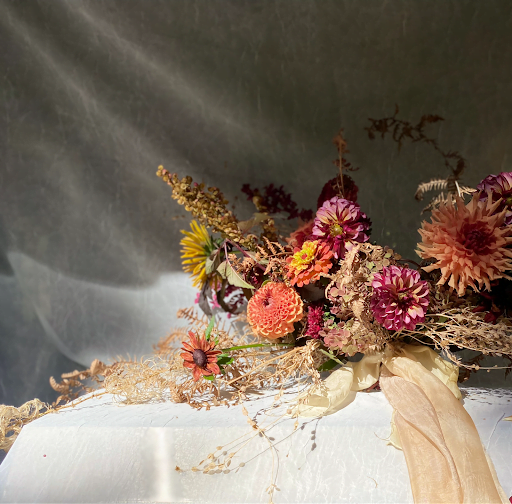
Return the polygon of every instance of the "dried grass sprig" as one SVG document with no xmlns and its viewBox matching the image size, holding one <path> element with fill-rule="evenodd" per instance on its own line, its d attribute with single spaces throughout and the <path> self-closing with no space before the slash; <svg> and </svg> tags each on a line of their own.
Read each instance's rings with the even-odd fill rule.
<svg viewBox="0 0 512 504">
<path fill-rule="evenodd" d="M 468 307 L 457 307 L 435 314 L 427 315 L 425 322 L 419 324 L 414 331 L 402 330 L 400 336 L 410 336 L 423 342 L 431 340 L 438 349 L 443 350 L 447 357 L 460 367 L 477 370 L 482 368 L 478 362 L 471 363 L 465 363 L 458 357 L 454 355 L 450 347 L 454 346 L 479 352 L 485 355 L 500 357 L 512 358 L 512 321 L 504 316 L 494 324 L 485 322 L 483 314 L 474 312 Z"/>
</svg>

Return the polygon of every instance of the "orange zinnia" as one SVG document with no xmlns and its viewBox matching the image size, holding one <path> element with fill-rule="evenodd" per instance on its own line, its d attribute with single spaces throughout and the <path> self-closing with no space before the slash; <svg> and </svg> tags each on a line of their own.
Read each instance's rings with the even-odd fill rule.
<svg viewBox="0 0 512 504">
<path fill-rule="evenodd" d="M 333 253 L 327 244 L 316 241 L 308 241 L 304 242 L 301 248 L 296 248 L 294 255 L 287 258 L 288 266 L 288 272 L 287 274 L 291 281 L 291 284 L 300 287 L 319 280 L 322 275 L 327 273 L 332 266 Z"/>
</svg>

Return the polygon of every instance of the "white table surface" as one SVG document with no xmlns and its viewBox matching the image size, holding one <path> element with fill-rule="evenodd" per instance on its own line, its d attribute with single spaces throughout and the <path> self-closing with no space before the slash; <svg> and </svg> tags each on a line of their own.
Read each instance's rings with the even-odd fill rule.
<svg viewBox="0 0 512 504">
<path fill-rule="evenodd" d="M 190 469 L 220 445 L 224 445 L 251 430 L 239 407 L 197 411 L 184 404 L 163 403 L 125 406 L 114 403 L 109 395 L 83 402 L 74 408 L 44 417 L 26 426 L 0 467 L 0 502 L 135 502 L 252 503 L 269 502 L 265 489 L 269 486 L 272 457 L 264 440 L 256 438 L 233 459 L 232 468 L 240 462 L 247 464 L 236 473 L 207 475 L 189 471 L 178 472 L 174 468 Z M 274 437 L 279 453 L 278 491 L 274 495 L 274 503 L 410 503 L 412 499 L 405 459 L 402 452 L 388 445 L 382 439 L 389 435 L 392 409 L 382 393 L 357 393 L 353 402 L 341 411 L 318 420 L 301 420 L 299 428 L 291 435 L 294 421 L 286 418 L 267 433 Z M 466 389 L 464 404 L 477 425 L 483 443 L 494 461 L 500 481 L 507 495 L 512 495 L 512 423 L 501 419 L 512 414 L 512 390 Z M 245 405 L 251 414 L 270 404 L 272 398 L 264 397 Z"/>
</svg>

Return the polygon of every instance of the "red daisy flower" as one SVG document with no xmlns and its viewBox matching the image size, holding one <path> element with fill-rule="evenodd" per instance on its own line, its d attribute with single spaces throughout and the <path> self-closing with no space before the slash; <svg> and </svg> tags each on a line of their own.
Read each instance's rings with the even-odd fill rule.
<svg viewBox="0 0 512 504">
<path fill-rule="evenodd" d="M 193 380 L 197 382 L 202 375 L 207 376 L 220 374 L 220 369 L 217 363 L 217 356 L 223 352 L 214 350 L 215 346 L 213 342 L 207 341 L 204 336 L 201 338 L 197 337 L 193 332 L 189 332 L 190 344 L 186 342 L 182 342 L 183 347 L 181 356 L 184 360 L 183 366 L 193 370 Z"/>
</svg>

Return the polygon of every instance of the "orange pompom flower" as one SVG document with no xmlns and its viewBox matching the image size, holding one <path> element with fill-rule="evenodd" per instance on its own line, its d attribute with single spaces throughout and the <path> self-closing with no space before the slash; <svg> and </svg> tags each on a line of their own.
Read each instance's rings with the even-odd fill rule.
<svg viewBox="0 0 512 504">
<path fill-rule="evenodd" d="M 288 266 L 288 276 L 291 280 L 291 284 L 300 287 L 316 281 L 321 277 L 321 275 L 327 273 L 332 266 L 333 253 L 329 248 L 328 243 L 321 243 L 317 240 L 313 241 L 308 241 L 304 242 L 301 248 L 296 248 L 294 255 L 287 258 Z"/>
<path fill-rule="evenodd" d="M 477 293 L 483 285 L 489 291 L 491 281 L 501 278 L 512 279 L 504 273 L 512 268 L 512 250 L 506 247 L 512 243 L 512 227 L 508 226 L 502 227 L 506 216 L 506 210 L 495 213 L 501 203 L 501 199 L 493 203 L 490 191 L 486 201 L 479 201 L 480 193 L 476 192 L 467 206 L 460 197 L 456 197 L 456 203 L 441 204 L 439 208 L 432 211 L 431 223 L 423 222 L 419 231 L 422 237 L 422 243 L 418 244 L 417 254 L 424 259 L 435 258 L 437 262 L 423 268 L 427 273 L 440 268 L 442 276 L 437 284 L 444 284 L 448 281 L 450 287 L 457 290 L 459 296 L 463 296 L 467 287 L 471 286 Z"/>
<path fill-rule="evenodd" d="M 183 347 L 181 356 L 184 360 L 183 366 L 192 369 L 194 381 L 198 381 L 202 375 L 207 376 L 220 374 L 220 369 L 217 363 L 218 355 L 223 352 L 214 349 L 216 345 L 212 342 L 207 341 L 205 337 L 198 337 L 193 332 L 189 332 L 190 344 L 186 342 L 182 342 Z"/>
<path fill-rule="evenodd" d="M 256 291 L 248 303 L 247 310 L 248 321 L 254 332 L 260 336 L 272 339 L 276 339 L 294 331 L 293 323 L 303 318 L 303 303 L 297 292 L 283 283 L 273 282 L 268 282 Z"/>
</svg>

